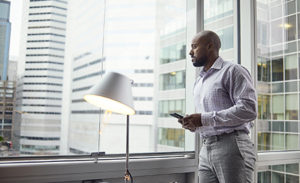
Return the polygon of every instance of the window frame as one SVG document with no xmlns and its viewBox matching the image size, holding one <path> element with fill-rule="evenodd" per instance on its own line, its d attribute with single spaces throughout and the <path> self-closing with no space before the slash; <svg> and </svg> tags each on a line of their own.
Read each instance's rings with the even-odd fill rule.
<svg viewBox="0 0 300 183">
<path fill-rule="evenodd" d="M 97 163 L 95 163 L 95 158 L 90 155 L 82 156 L 56 156 L 51 158 L 47 157 L 9 157 L 0 159 L 0 177 L 1 181 L 8 182 L 28 181 L 30 182 L 69 181 L 114 178 L 119 178 L 123 177 L 125 162 L 123 153 L 118 155 L 112 155 L 100 156 Z M 199 134 L 195 134 L 195 151 L 187 152 L 167 153 L 163 154 L 157 153 L 130 154 L 130 158 L 129 167 L 134 177 L 168 174 L 189 174 L 190 178 L 188 182 L 197 182 L 198 178 L 197 176 L 198 156 L 201 145 Z M 234 0 L 234 12 L 241 12 L 239 20 L 244 24 L 235 24 L 240 26 L 240 39 L 233 42 L 240 41 L 239 46 L 236 50 L 235 57 L 240 59 L 242 65 L 250 70 L 256 87 L 257 81 L 257 69 L 256 65 L 257 55 L 257 37 L 256 4 L 256 0 L 243 1 L 239 0 Z M 255 149 L 257 157 L 256 167 L 254 177 L 254 182 L 257 182 L 258 166 L 272 165 L 288 163 L 300 162 L 300 151 L 257 152 L 257 118 L 251 134 L 251 138 L 255 143 Z M 204 0 L 187 0 L 187 7 L 195 3 L 196 14 L 195 21 L 195 30 L 187 31 L 187 56 L 189 51 L 189 44 L 191 36 L 196 32 L 203 30 L 204 4 Z M 187 113 L 191 113 L 194 109 L 192 104 L 193 100 L 190 93 L 186 91 L 186 109 Z M 186 78 L 188 82 L 190 78 L 194 78 L 197 72 L 190 63 L 186 68 L 188 70 Z M 186 90 L 192 89 L 193 83 L 186 82 Z"/>
</svg>

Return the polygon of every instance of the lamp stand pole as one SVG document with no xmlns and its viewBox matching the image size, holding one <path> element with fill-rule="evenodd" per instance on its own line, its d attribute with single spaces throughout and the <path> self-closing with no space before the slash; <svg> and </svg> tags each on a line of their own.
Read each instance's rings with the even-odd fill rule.
<svg viewBox="0 0 300 183">
<path fill-rule="evenodd" d="M 128 169 L 129 155 L 129 115 L 127 115 L 126 131 L 126 168 L 125 166 L 126 170 L 124 178 L 125 182 L 125 183 L 129 183 L 127 182 L 132 179 L 131 176 L 131 175 Z"/>
</svg>

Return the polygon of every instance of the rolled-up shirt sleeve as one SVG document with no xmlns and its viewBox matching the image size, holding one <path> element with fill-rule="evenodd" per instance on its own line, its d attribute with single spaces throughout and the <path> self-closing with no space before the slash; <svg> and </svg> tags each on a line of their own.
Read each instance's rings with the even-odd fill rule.
<svg viewBox="0 0 300 183">
<path fill-rule="evenodd" d="M 230 108 L 218 111 L 214 111 L 201 113 L 201 121 L 203 126 L 211 126 L 215 127 L 228 126 L 226 127 L 232 126 L 236 126 L 252 121 L 256 118 L 257 114 L 257 105 L 256 98 L 257 98 L 250 73 L 246 69 L 239 65 L 235 65 L 232 71 L 225 80 L 225 85 L 231 100 L 234 105 Z"/>
</svg>

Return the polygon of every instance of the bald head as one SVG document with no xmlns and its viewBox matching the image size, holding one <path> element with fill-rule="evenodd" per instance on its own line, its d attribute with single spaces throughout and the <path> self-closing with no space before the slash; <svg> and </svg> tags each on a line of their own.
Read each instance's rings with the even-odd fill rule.
<svg viewBox="0 0 300 183">
<path fill-rule="evenodd" d="M 212 31 L 210 31 L 206 30 L 201 32 L 196 35 L 192 41 L 190 54 L 192 59 L 193 64 L 195 67 L 199 67 L 204 66 L 205 71 L 206 70 L 210 68 L 214 62 L 219 56 L 219 50 L 221 47 L 221 43 L 219 38 L 217 34 Z"/>
<path fill-rule="evenodd" d="M 200 32 L 195 36 L 194 41 L 195 39 L 197 43 L 198 42 L 200 41 L 206 44 L 207 44 L 211 43 L 217 52 L 221 47 L 221 42 L 219 37 L 215 32 L 207 30 L 205 30 Z"/>
</svg>

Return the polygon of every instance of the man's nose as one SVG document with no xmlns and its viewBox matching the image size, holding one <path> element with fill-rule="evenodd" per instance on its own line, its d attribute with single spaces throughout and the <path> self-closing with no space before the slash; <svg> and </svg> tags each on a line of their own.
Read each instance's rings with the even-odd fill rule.
<svg viewBox="0 0 300 183">
<path fill-rule="evenodd" d="M 189 55 L 192 56 L 193 56 L 193 50 L 190 50 Z"/>
</svg>

